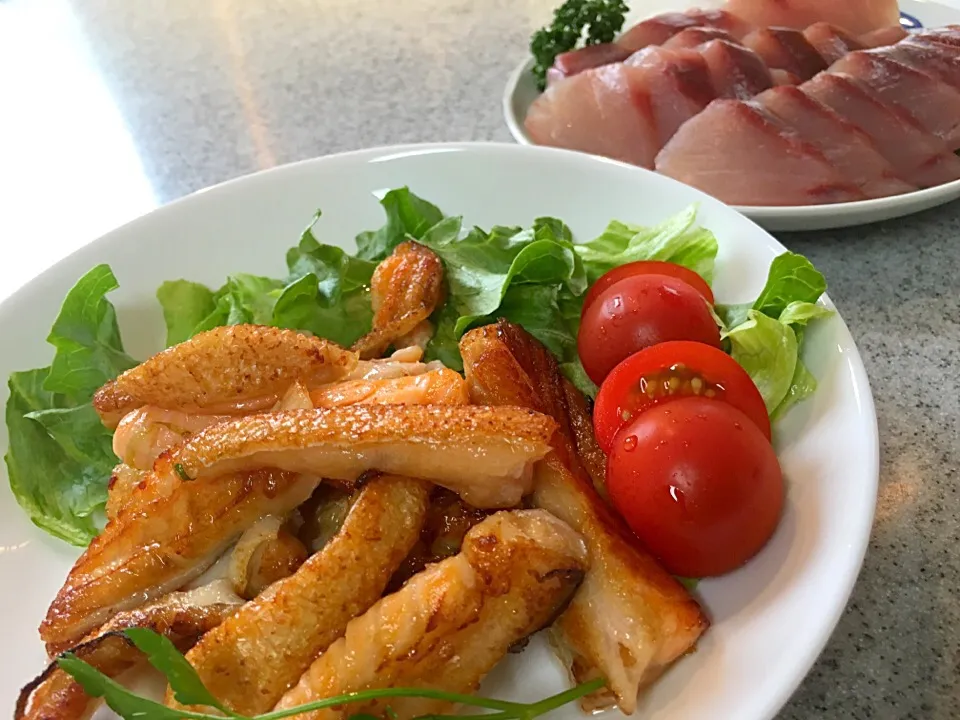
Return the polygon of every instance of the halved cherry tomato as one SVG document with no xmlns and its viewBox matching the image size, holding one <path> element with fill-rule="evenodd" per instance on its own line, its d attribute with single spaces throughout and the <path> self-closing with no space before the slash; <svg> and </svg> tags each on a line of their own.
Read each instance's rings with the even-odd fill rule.
<svg viewBox="0 0 960 720">
<path fill-rule="evenodd" d="M 616 435 L 608 461 L 606 479 L 611 502 L 644 545 L 674 574 L 689 577 L 703 577 L 724 574 L 744 564 L 766 544 L 777 527 L 783 507 L 784 489 L 781 469 L 773 447 L 747 416 L 728 403 L 701 397 L 685 397 L 644 411 Z"/>
<path fill-rule="evenodd" d="M 720 348 L 720 332 L 705 300 L 692 286 L 674 277 L 652 274 L 630 276 L 611 285 L 583 312 L 578 333 L 578 352 L 585 372 L 598 386 L 617 364 L 636 352 L 661 342 L 673 340 L 692 340 Z"/>
<path fill-rule="evenodd" d="M 600 277 L 589 289 L 583 303 L 583 312 L 605 290 L 620 280 L 637 275 L 654 274 L 674 277 L 687 283 L 703 296 L 711 306 L 715 301 L 711 288 L 699 274 L 681 265 L 662 261 L 636 261 L 615 267 Z"/>
<path fill-rule="evenodd" d="M 722 400 L 744 413 L 769 441 L 771 437 L 770 420 L 761 394 L 746 371 L 732 358 L 721 350 L 698 342 L 672 341 L 658 344 L 634 354 L 616 366 L 603 383 L 597 396 L 594 409 L 594 430 L 601 448 L 608 452 L 617 432 L 634 418 L 655 405 L 689 396 L 700 396 Z"/>
</svg>

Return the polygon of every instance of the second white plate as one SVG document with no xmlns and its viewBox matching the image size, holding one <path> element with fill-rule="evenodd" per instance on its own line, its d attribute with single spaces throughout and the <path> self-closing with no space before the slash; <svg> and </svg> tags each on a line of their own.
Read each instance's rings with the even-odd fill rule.
<svg viewBox="0 0 960 720">
<path fill-rule="evenodd" d="M 736 206 L 738 210 L 768 230 L 789 231 L 817 230 L 853 226 L 886 220 L 919 212 L 960 198 L 960 180 L 936 187 L 896 196 L 848 203 L 806 206 L 780 206 L 776 207 Z M 514 139 L 521 144 L 533 144 L 524 127 L 524 120 L 529 107 L 539 94 L 532 71 L 533 60 L 528 58 L 518 66 L 510 76 L 503 97 L 503 110 L 506 123 Z M 905 27 L 935 27 L 952 24 L 960 24 L 960 9 L 928 0 L 900 0 L 901 20 Z M 624 28 L 628 28 L 643 18 L 672 10 L 684 10 L 696 7 L 718 7 L 723 4 L 721 0 L 658 0 L 654 2 L 644 2 L 642 12 L 633 11 L 629 13 Z"/>
</svg>

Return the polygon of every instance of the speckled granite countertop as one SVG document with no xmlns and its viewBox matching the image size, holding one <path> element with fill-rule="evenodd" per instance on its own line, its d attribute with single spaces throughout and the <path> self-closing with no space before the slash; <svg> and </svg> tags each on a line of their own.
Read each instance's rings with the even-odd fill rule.
<svg viewBox="0 0 960 720">
<path fill-rule="evenodd" d="M 547 17 L 554 0 L 292 0 L 270 3 L 251 0 L 4 0 L 0 14 L 0 299 L 84 241 L 154 206 L 216 182 L 280 163 L 337 151 L 398 142 L 452 140 L 510 140 L 499 111 L 505 77 L 524 52 L 529 31 Z M 811 258 L 829 279 L 831 294 L 860 345 L 876 397 L 882 446 L 880 496 L 872 542 L 850 605 L 818 663 L 780 718 L 912 718 L 933 720 L 960 716 L 960 359 L 960 202 L 906 219 L 844 231 L 781 235 L 782 242 Z"/>
</svg>

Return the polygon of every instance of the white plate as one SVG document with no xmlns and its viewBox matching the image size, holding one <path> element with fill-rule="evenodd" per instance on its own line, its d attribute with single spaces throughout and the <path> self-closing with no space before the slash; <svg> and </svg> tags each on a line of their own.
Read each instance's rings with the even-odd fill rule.
<svg viewBox="0 0 960 720">
<path fill-rule="evenodd" d="M 529 224 L 537 216 L 554 215 L 566 220 L 579 238 L 592 238 L 612 219 L 652 224 L 699 201 L 702 224 L 716 233 L 720 244 L 715 292 L 726 303 L 751 299 L 761 288 L 771 259 L 785 249 L 755 224 L 721 203 L 675 181 L 637 168 L 568 151 L 510 145 L 452 144 L 375 149 L 297 163 L 232 181 L 163 207 L 107 235 L 69 256 L 0 304 L 0 337 L 7 338 L 0 359 L 0 379 L 17 370 L 47 364 L 52 354 L 44 339 L 63 297 L 75 280 L 97 263 L 110 263 L 122 287 L 112 294 L 128 351 L 139 358 L 161 349 L 164 325 L 153 292 L 163 280 L 182 277 L 217 285 L 232 271 L 284 275 L 284 255 L 319 205 L 325 211 L 316 231 L 322 239 L 349 247 L 356 232 L 381 225 L 382 213 L 371 192 L 406 184 L 447 211 L 481 226 Z M 729 576 L 701 583 L 700 594 L 713 623 L 696 652 L 678 663 L 647 697 L 637 716 L 681 720 L 765 720 L 775 714 L 808 671 L 838 621 L 859 570 L 872 524 L 878 477 L 878 438 L 873 402 L 861 359 L 844 322 L 836 315 L 810 330 L 806 360 L 821 385 L 814 398 L 794 409 L 777 428 L 777 449 L 790 487 L 783 521 L 771 543 L 748 566 Z M 20 687 L 45 665 L 36 628 L 78 551 L 32 527 L 15 503 L 5 481 L 0 481 L 0 567 L 2 642 L 0 649 L 0 699 L 10 709 Z M 544 646 L 535 642 L 524 654 L 509 657 L 488 679 L 483 691 L 494 696 L 536 699 L 565 686 L 563 671 Z M 564 716 L 581 720 L 580 712 L 568 707 Z"/>
<path fill-rule="evenodd" d="M 738 210 L 769 230 L 792 231 L 838 228 L 875 222 L 916 213 L 960 198 L 960 179 L 940 186 L 892 197 L 838 204 L 775 207 L 737 206 Z M 524 121 L 528 108 L 540 94 L 532 73 L 533 61 L 528 58 L 518 65 L 508 79 L 502 102 L 504 117 L 511 134 L 517 142 L 528 145 L 533 144 L 524 127 Z M 900 0 L 901 22 L 906 27 L 937 27 L 950 24 L 960 24 L 960 9 L 925 0 Z M 656 0 L 652 2 L 635 3 L 643 12 L 631 11 L 623 27 L 628 28 L 644 18 L 668 11 L 722 6 L 722 0 Z"/>
</svg>

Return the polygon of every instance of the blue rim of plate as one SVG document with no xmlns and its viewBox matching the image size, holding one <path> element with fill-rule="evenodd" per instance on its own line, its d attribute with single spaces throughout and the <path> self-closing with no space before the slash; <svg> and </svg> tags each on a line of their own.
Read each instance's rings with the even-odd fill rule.
<svg viewBox="0 0 960 720">
<path fill-rule="evenodd" d="M 914 16 L 900 11 L 900 24 L 904 29 L 909 30 L 921 29 L 925 26 Z"/>
</svg>

